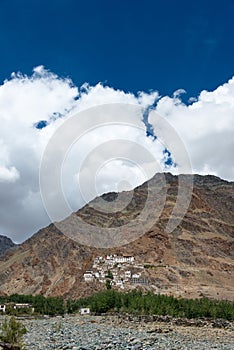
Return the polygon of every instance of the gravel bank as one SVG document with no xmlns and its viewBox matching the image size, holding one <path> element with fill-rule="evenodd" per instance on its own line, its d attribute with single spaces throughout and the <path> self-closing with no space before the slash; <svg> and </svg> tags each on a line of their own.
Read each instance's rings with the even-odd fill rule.
<svg viewBox="0 0 234 350">
<path fill-rule="evenodd" d="M 28 332 L 24 338 L 27 349 L 34 350 L 66 349 L 69 350 L 99 350 L 103 349 L 134 350 L 151 350 L 155 349 L 174 350 L 196 350 L 215 349 L 234 350 L 234 324 L 229 322 L 225 324 L 225 328 L 215 328 L 213 323 L 198 327 L 193 325 L 177 325 L 172 322 L 167 323 L 163 322 L 151 322 L 147 323 L 143 322 L 138 323 L 130 321 L 114 316 L 105 317 L 101 316 L 67 316 L 63 318 L 57 317 L 48 319 L 28 320 L 24 320 L 23 322 L 27 328 Z"/>
</svg>

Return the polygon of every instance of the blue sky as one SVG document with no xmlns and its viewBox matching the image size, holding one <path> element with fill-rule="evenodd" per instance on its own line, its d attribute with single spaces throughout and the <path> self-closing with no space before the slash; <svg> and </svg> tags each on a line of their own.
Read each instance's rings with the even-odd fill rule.
<svg viewBox="0 0 234 350">
<path fill-rule="evenodd" d="M 154 90 L 158 90 L 162 95 L 171 94 L 180 87 L 187 91 L 187 97 L 197 96 L 202 89 L 212 90 L 232 77 L 234 70 L 234 47 L 233 43 L 234 33 L 233 19 L 234 7 L 234 0 L 212 1 L 208 0 L 191 2 L 187 1 L 170 1 L 166 2 L 154 0 L 139 1 L 135 0 L 120 1 L 100 0 L 81 1 L 77 0 L 58 0 L 54 1 L 36 0 L 0 0 L 0 82 L 9 77 L 12 71 L 20 71 L 25 74 L 30 74 L 34 66 L 42 65 L 61 76 L 69 76 L 78 87 L 86 81 L 93 85 L 102 82 L 116 88 L 132 92 Z"/>
<path fill-rule="evenodd" d="M 43 154 L 59 128 L 73 115 L 79 115 L 78 127 L 84 127 L 91 116 L 96 129 L 72 146 L 61 170 L 61 182 L 71 209 L 76 210 L 84 204 L 81 190 L 95 188 L 96 192 L 87 201 L 105 192 L 119 190 L 119 184 L 128 183 L 132 189 L 147 180 L 156 172 L 212 174 L 227 180 L 234 180 L 234 164 L 230 162 L 234 151 L 234 27 L 233 22 L 234 0 L 175 1 L 101 0 L 82 1 L 78 0 L 0 0 L 0 234 L 5 234 L 20 242 L 50 222 L 42 201 L 39 180 L 39 171 Z M 141 113 L 129 112 L 129 117 L 143 128 L 143 135 L 138 130 L 121 123 L 120 113 L 116 112 L 114 103 L 144 107 L 145 112 L 143 124 Z M 92 112 L 96 106 L 111 104 L 108 116 L 116 122 L 105 129 L 96 125 Z M 154 161 L 146 161 L 143 156 L 136 165 L 135 157 L 141 154 L 136 145 L 153 155 Z M 184 168 L 178 144 L 187 152 L 191 168 Z M 103 153 L 94 154 L 105 142 L 110 142 Z M 49 196 L 57 193 L 52 186 L 46 192 Z M 114 154 L 115 150 L 122 152 L 123 162 Z M 123 140 L 121 148 L 112 142 L 117 139 Z M 84 176 L 83 189 L 78 180 L 80 174 Z M 158 137 L 146 137 L 147 131 Z M 181 95 L 179 89 L 184 89 L 188 93 Z M 60 207 L 60 203 L 56 200 L 54 205 Z M 107 159 L 106 150 L 111 153 Z M 11 76 L 12 72 L 22 72 Z M 84 116 L 80 111 L 86 111 Z M 95 156 L 89 157 L 90 152 Z"/>
</svg>

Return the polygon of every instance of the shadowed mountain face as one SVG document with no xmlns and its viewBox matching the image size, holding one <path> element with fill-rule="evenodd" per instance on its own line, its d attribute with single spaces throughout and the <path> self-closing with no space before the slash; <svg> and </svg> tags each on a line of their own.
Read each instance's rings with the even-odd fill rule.
<svg viewBox="0 0 234 350">
<path fill-rule="evenodd" d="M 92 282 L 85 282 L 83 276 L 84 272 L 92 268 L 94 258 L 101 255 L 112 254 L 122 255 L 126 254 L 135 256 L 135 262 L 142 265 L 141 275 L 147 280 L 147 284 L 141 285 L 126 284 L 125 290 L 136 288 L 187 297 L 198 297 L 205 296 L 222 299 L 234 300 L 234 209 L 233 205 L 234 183 L 225 181 L 213 176 L 201 176 L 195 175 L 193 179 L 193 190 L 190 204 L 185 216 L 177 227 L 171 233 L 166 229 L 168 221 L 175 205 L 178 194 L 178 177 L 166 174 L 164 184 L 160 174 L 156 174 L 153 179 L 135 189 L 127 207 L 118 211 L 106 214 L 88 205 L 81 209 L 63 222 L 61 227 L 66 228 L 66 235 L 62 234 L 58 228 L 53 224 L 41 230 L 21 245 L 7 252 L 0 262 L 0 293 L 10 294 L 14 293 L 54 295 L 61 295 L 74 298 L 90 294 L 98 290 L 106 288 L 104 284 L 96 280 Z M 130 239 L 132 234 L 124 225 L 135 220 L 141 213 L 147 200 L 147 193 L 146 188 L 150 184 L 158 195 L 150 199 L 150 208 L 156 211 L 160 203 L 161 190 L 166 188 L 166 200 L 158 220 L 153 221 L 151 227 L 134 239 Z M 118 228 L 119 240 L 114 248 L 97 248 L 79 243 L 81 236 L 79 225 L 76 225 L 76 217 L 89 223 L 99 235 L 100 228 Z M 116 201 L 117 193 L 104 194 L 101 198 L 110 205 Z M 94 234 L 85 233 L 91 243 Z M 105 242 L 110 243 L 111 237 L 105 237 Z M 98 204 L 100 198 L 94 200 L 92 204 Z M 184 182 L 192 176 L 183 176 Z M 121 240 L 124 245 L 118 246 Z M 75 241 L 68 237 L 76 237 Z M 124 196 L 129 194 L 125 191 Z"/>
<path fill-rule="evenodd" d="M 0 256 L 3 256 L 7 250 L 15 246 L 15 245 L 10 238 L 6 237 L 7 236 L 0 235 Z"/>
</svg>

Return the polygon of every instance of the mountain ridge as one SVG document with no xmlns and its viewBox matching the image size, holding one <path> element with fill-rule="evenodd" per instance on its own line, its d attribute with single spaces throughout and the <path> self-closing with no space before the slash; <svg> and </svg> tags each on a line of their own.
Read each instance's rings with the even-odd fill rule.
<svg viewBox="0 0 234 350">
<path fill-rule="evenodd" d="M 179 225 L 172 233 L 167 233 L 166 226 L 176 202 L 178 191 L 178 177 L 167 173 L 163 185 L 167 190 L 166 201 L 159 219 L 148 231 L 123 245 L 109 248 L 96 248 L 82 244 L 71 239 L 73 231 L 65 237 L 53 223 L 42 229 L 12 251 L 8 251 L 0 262 L 0 292 L 7 294 L 16 293 L 31 294 L 58 295 L 75 298 L 91 294 L 95 291 L 106 288 L 104 284 L 96 280 L 85 282 L 83 276 L 86 271 L 92 269 L 94 257 L 110 254 L 120 255 L 125 254 L 134 256 L 136 263 L 152 267 L 143 269 L 143 276 L 150 282 L 146 285 L 126 285 L 125 290 L 135 288 L 186 297 L 196 297 L 207 296 L 213 298 L 233 300 L 234 294 L 233 278 L 234 274 L 234 242 L 233 211 L 234 183 L 226 181 L 212 175 L 193 175 L 193 191 L 189 208 L 185 216 Z M 90 205 L 86 205 L 77 212 L 73 214 L 87 221 L 95 227 L 118 227 L 136 218 L 144 207 L 145 189 L 149 183 L 157 189 L 162 189 L 161 175 L 156 174 L 151 180 L 137 187 L 134 191 L 133 199 L 127 209 L 117 214 L 103 216 Z M 105 194 L 99 198 L 113 200 L 114 192 Z M 156 209 L 156 204 L 159 199 L 155 198 L 152 204 Z M 91 203 L 96 203 L 99 199 L 95 198 Z M 186 179 L 189 175 L 181 175 Z"/>
</svg>

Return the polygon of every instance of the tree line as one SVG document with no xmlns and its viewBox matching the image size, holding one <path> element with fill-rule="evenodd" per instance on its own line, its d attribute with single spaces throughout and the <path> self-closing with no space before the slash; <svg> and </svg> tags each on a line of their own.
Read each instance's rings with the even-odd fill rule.
<svg viewBox="0 0 234 350">
<path fill-rule="evenodd" d="M 67 308 L 68 312 L 76 312 L 81 307 L 89 307 L 93 313 L 98 313 L 115 312 L 119 313 L 123 312 L 132 314 L 153 315 L 169 315 L 173 317 L 200 318 L 198 317 L 217 318 L 221 318 L 229 320 L 234 320 L 234 302 L 226 301 L 212 300 L 207 298 L 197 299 L 176 298 L 172 296 L 168 296 L 164 295 L 151 293 L 144 294 L 140 291 L 135 290 L 127 293 L 123 293 L 113 290 L 105 290 L 107 291 L 102 291 L 95 294 L 90 297 L 77 300 L 67 300 Z"/>
<path fill-rule="evenodd" d="M 29 304 L 34 308 L 34 313 L 39 314 L 43 314 L 52 316 L 57 315 L 63 315 L 66 311 L 66 304 L 62 297 L 45 297 L 42 295 L 35 295 L 37 296 L 29 295 L 13 294 L 9 296 L 0 296 L 0 304 L 7 304 L 10 306 L 6 308 L 6 313 L 13 314 L 27 313 L 31 313 L 31 309 L 23 309 L 25 308 L 15 310 L 12 306 L 16 303 Z"/>
<path fill-rule="evenodd" d="M 81 307 L 88 307 L 93 313 L 98 314 L 110 312 L 135 314 L 150 315 L 168 315 L 174 317 L 199 318 L 201 317 L 214 318 L 222 318 L 228 320 L 234 320 L 234 302 L 223 300 L 214 300 L 206 298 L 196 299 L 177 298 L 160 294 L 156 294 L 149 292 L 145 295 L 140 291 L 135 290 L 130 292 L 124 293 L 113 290 L 106 290 L 97 293 L 89 297 L 75 300 L 64 300 L 60 297 L 45 297 L 41 295 L 34 296 L 30 295 L 24 295 L 14 294 L 10 296 L 0 296 L 0 303 L 30 303 L 35 310 L 35 314 L 60 315 L 66 313 L 76 313 Z"/>
</svg>

